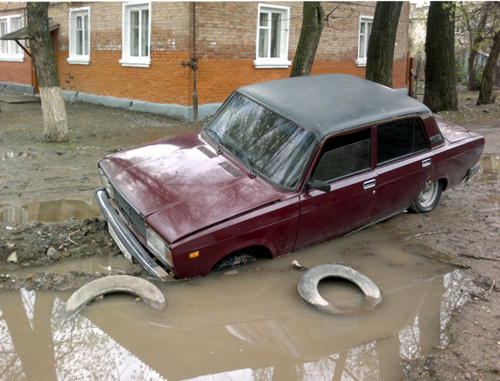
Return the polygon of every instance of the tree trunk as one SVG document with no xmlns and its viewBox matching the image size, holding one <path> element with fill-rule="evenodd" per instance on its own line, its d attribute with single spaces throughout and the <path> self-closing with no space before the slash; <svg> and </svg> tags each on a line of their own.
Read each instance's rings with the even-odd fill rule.
<svg viewBox="0 0 500 381">
<path fill-rule="evenodd" d="M 494 71 L 500 52 L 500 28 L 496 33 L 494 37 L 494 43 L 489 55 L 486 65 L 483 71 L 483 75 L 477 105 L 493 103 L 493 81 Z"/>
<path fill-rule="evenodd" d="M 303 16 L 301 32 L 291 71 L 290 77 L 305 76 L 309 75 L 312 69 L 313 63 L 324 25 L 325 14 L 320 2 L 303 2 Z"/>
<path fill-rule="evenodd" d="M 469 53 L 468 62 L 468 89 L 471 91 L 475 91 L 479 89 L 479 84 L 478 86 L 476 75 L 477 75 L 475 62 L 477 54 L 477 49 L 473 47 L 470 51 Z"/>
<path fill-rule="evenodd" d="M 30 48 L 37 78 L 40 92 L 44 122 L 44 130 L 45 138 L 51 142 L 58 142 L 67 140 L 68 131 L 65 104 L 62 95 L 57 67 L 54 52 L 54 48 L 50 37 L 48 13 L 49 3 L 35 2 L 28 2 L 27 7 L 28 29 Z"/>
<path fill-rule="evenodd" d="M 437 112 L 445 110 L 456 110 L 458 105 L 456 83 L 455 54 L 455 3 L 450 1 L 446 2 L 431 1 L 429 9 L 427 25 L 427 32 L 425 50 L 426 55 L 425 76 L 426 79 L 424 97 L 423 103 L 429 107 L 433 112 Z"/>
<path fill-rule="evenodd" d="M 367 56 L 366 79 L 382 84 L 392 88 L 394 52 L 397 28 L 402 6 L 402 2 L 398 1 L 394 2 L 382 1 L 378 1 L 376 6 L 374 18 L 370 35 Z"/>
<path fill-rule="evenodd" d="M 479 90 L 479 84 L 477 80 L 477 69 L 476 58 L 481 45 L 485 39 L 487 34 L 487 30 L 488 19 L 491 15 L 495 5 L 491 2 L 481 2 L 477 3 L 458 2 L 465 24 L 469 38 L 468 76 L 468 89 L 471 91 L 475 91 Z"/>
</svg>

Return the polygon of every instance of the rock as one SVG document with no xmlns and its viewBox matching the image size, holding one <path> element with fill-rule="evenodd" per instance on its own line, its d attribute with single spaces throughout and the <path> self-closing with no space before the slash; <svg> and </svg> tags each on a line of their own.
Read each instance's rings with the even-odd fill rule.
<svg viewBox="0 0 500 381">
<path fill-rule="evenodd" d="M 57 250 L 53 247 L 50 247 L 47 251 L 47 256 L 51 259 L 59 259 L 59 254 Z"/>
<path fill-rule="evenodd" d="M 17 252 L 16 251 L 12 252 L 9 256 L 8 255 L 7 262 L 14 263 L 18 263 L 18 261 Z"/>
</svg>

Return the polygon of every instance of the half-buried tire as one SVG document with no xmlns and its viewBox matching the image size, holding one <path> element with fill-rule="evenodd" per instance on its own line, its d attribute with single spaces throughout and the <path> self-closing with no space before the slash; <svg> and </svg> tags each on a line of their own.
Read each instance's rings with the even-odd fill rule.
<svg viewBox="0 0 500 381">
<path fill-rule="evenodd" d="M 333 264 L 325 264 L 312 267 L 306 271 L 300 280 L 298 286 L 298 292 L 305 303 L 314 309 L 324 313 L 333 314 L 342 314 L 372 309 L 381 302 L 382 296 L 378 288 L 373 281 L 361 273 L 351 268 L 345 266 Z M 356 308 L 350 308 L 339 306 L 329 302 L 322 297 L 318 290 L 318 285 L 321 280 L 329 277 L 346 279 L 356 284 L 364 294 L 363 300 L 360 306 Z"/>
<path fill-rule="evenodd" d="M 91 301 L 100 296 L 111 293 L 129 293 L 139 297 L 145 302 L 155 309 L 160 310 L 164 308 L 166 303 L 164 296 L 156 286 L 145 280 L 137 277 L 125 275 L 115 275 L 98 279 L 90 282 L 81 287 L 70 296 L 66 303 L 64 314 L 68 317 L 78 312 L 86 306 Z"/>
</svg>

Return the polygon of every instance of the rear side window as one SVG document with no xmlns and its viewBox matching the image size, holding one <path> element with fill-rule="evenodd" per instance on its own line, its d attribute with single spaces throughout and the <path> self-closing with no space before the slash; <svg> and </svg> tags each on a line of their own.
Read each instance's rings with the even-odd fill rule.
<svg viewBox="0 0 500 381">
<path fill-rule="evenodd" d="M 429 149 L 421 126 L 417 119 L 404 119 L 378 126 L 377 131 L 377 163 L 381 164 Z"/>
<path fill-rule="evenodd" d="M 318 180 L 328 182 L 370 169 L 371 165 L 370 159 L 371 155 L 371 129 L 368 128 L 357 132 L 332 138 L 325 143 L 319 160 L 311 180 Z"/>
</svg>

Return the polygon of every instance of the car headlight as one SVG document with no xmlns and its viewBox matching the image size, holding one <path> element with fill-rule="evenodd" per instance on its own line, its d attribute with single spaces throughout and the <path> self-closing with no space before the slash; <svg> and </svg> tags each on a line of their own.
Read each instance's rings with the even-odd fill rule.
<svg viewBox="0 0 500 381">
<path fill-rule="evenodd" d="M 106 192 L 111 199 L 114 199 L 115 197 L 113 188 L 109 180 L 100 167 L 99 166 L 98 170 L 100 178 Z"/>
<path fill-rule="evenodd" d="M 171 252 L 168 246 L 165 242 L 154 230 L 147 226 L 146 233 L 147 245 L 150 251 L 158 257 L 161 261 L 165 262 L 168 266 L 173 267 L 173 263 L 172 256 Z"/>
</svg>

